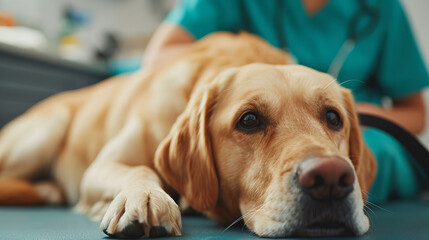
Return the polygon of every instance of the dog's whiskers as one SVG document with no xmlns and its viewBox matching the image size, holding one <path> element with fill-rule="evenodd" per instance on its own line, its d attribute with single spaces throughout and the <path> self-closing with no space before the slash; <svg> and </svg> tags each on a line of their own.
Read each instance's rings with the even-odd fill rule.
<svg viewBox="0 0 429 240">
<path fill-rule="evenodd" d="M 256 213 L 262 209 L 262 207 L 258 208 L 260 209 L 254 210 L 251 212 L 250 212 L 247 214 L 245 215 L 249 215 L 252 214 L 249 218 L 248 220 L 250 221 L 255 215 L 256 217 Z"/>
<path fill-rule="evenodd" d="M 367 200 L 366 201 L 366 205 L 369 205 L 371 207 L 375 207 L 382 210 L 387 211 L 385 212 L 393 213 L 393 212 L 382 207 L 378 205 Z M 367 197 L 369 196 L 376 197 L 369 192 L 363 191 L 361 192 L 367 196 Z"/>
<path fill-rule="evenodd" d="M 371 207 L 375 207 L 382 210 L 387 212 L 393 214 L 393 212 L 378 205 L 374 203 L 372 203 L 368 201 L 367 200 L 367 204 Z"/>
<path fill-rule="evenodd" d="M 226 228 L 223 230 L 222 234 L 223 234 L 228 230 L 234 225 L 243 219 L 245 215 L 243 215 L 238 218 Z"/>
<path fill-rule="evenodd" d="M 344 84 L 348 83 L 349 82 L 359 82 L 364 83 L 363 81 L 355 79 L 351 79 L 344 81 L 338 84 L 341 86 Z M 335 82 L 337 82 L 337 79 L 334 79 L 323 88 L 325 90 L 332 84 Z"/>
<path fill-rule="evenodd" d="M 248 212 L 245 214 L 241 216 L 234 221 L 227 227 L 222 231 L 222 235 L 223 234 L 233 226 L 240 221 L 244 219 L 244 217 L 248 216 L 248 215 L 252 214 L 253 215 L 249 217 L 249 220 L 254 217 L 259 210 L 261 210 L 262 206 L 257 209 L 253 209 Z"/>
<path fill-rule="evenodd" d="M 324 87 L 323 90 L 326 90 L 332 83 L 337 82 L 337 79 L 334 79 Z"/>
<path fill-rule="evenodd" d="M 360 191 L 367 196 L 371 194 L 367 191 L 362 191 L 364 190 Z"/>
<path fill-rule="evenodd" d="M 371 211 L 372 215 L 377 216 L 375 212 L 369 207 L 368 206 L 364 206 L 364 210 L 363 208 L 364 212 L 366 212 L 368 217 L 370 217 L 370 214 L 368 214 L 368 210 L 370 213 Z M 365 211 L 366 209 L 367 211 Z"/>
<path fill-rule="evenodd" d="M 341 86 L 344 84 L 348 83 L 349 82 L 356 82 L 365 83 L 365 82 L 360 80 L 354 79 L 351 79 L 344 81 L 338 84 Z"/>
</svg>

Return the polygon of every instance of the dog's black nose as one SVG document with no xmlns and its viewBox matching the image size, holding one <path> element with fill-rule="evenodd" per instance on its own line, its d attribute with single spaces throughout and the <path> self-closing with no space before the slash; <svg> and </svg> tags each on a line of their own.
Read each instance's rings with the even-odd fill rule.
<svg viewBox="0 0 429 240">
<path fill-rule="evenodd" d="M 298 183 L 304 190 L 307 193 L 315 200 L 339 200 L 345 198 L 353 189 L 353 185 L 355 178 L 353 170 L 349 164 L 342 158 L 334 156 L 328 156 L 326 157 L 315 157 L 304 160 L 298 168 Z"/>
</svg>

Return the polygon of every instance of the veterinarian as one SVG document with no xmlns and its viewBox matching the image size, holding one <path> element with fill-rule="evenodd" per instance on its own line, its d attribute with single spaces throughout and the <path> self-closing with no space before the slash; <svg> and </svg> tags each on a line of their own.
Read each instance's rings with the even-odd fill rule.
<svg viewBox="0 0 429 240">
<path fill-rule="evenodd" d="M 220 31 L 238 32 L 243 30 L 260 36 L 275 46 L 288 51 L 298 63 L 325 72 L 333 74 L 343 86 L 352 89 L 359 112 L 374 114 L 388 119 L 402 126 L 416 135 L 423 131 L 425 123 L 425 113 L 424 102 L 421 92 L 423 88 L 429 86 L 429 76 L 406 16 L 402 7 L 398 0 L 356 0 L 352 1 L 334 0 L 267 1 L 255 0 L 186 0 L 179 2 L 156 32 L 147 49 L 144 64 L 146 68 L 160 65 L 186 49 L 187 45 L 213 32 Z M 374 129 L 365 129 L 364 138 L 378 160 L 377 175 L 369 196 L 370 202 L 383 202 L 393 195 L 400 198 L 411 198 L 417 195 L 422 180 L 416 167 L 407 160 L 409 156 L 396 140 L 382 132 Z M 387 97 L 392 100 L 391 108 L 382 107 L 382 100 Z"/>
</svg>

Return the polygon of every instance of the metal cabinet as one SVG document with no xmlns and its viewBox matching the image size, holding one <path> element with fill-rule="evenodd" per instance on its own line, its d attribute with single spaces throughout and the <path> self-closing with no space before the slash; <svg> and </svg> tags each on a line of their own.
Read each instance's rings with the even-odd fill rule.
<svg viewBox="0 0 429 240">
<path fill-rule="evenodd" d="M 98 82 L 108 77 L 107 71 L 102 68 L 91 67 L 42 54 L 23 50 L 13 47 L 0 44 L 0 128 L 14 118 L 21 114 L 36 103 L 54 94 L 64 91 L 81 88 Z"/>
</svg>

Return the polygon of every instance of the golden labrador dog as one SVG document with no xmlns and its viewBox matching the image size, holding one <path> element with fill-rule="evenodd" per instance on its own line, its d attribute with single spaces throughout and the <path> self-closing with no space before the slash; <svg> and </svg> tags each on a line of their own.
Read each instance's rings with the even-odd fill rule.
<svg viewBox="0 0 429 240">
<path fill-rule="evenodd" d="M 266 237 L 362 235 L 369 229 L 369 222 L 363 211 L 365 198 L 375 174 L 375 160 L 362 140 L 351 92 L 339 86 L 332 77 L 303 66 L 289 65 L 287 54 L 270 46 L 260 38 L 244 33 L 237 35 L 218 32 L 194 44 L 185 54 L 164 67 L 113 78 L 84 89 L 58 94 L 38 104 L 3 128 L 0 135 L 0 203 L 19 205 L 65 202 L 101 221 L 101 228 L 108 236 L 125 237 L 143 237 L 181 234 L 181 214 L 175 200 L 180 194 L 190 206 L 225 224 L 241 218 L 249 229 L 258 235 Z M 41 172 L 50 173 L 50 182 L 38 181 Z"/>
</svg>

